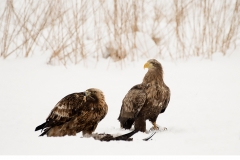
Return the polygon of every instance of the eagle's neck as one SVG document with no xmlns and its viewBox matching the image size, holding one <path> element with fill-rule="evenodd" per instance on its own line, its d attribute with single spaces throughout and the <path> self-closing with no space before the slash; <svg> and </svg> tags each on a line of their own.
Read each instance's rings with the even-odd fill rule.
<svg viewBox="0 0 240 160">
<path fill-rule="evenodd" d="M 105 98 L 103 94 L 99 94 L 98 96 L 97 94 L 98 103 L 102 106 L 106 105 L 105 104 Z"/>
<path fill-rule="evenodd" d="M 152 82 L 157 83 L 159 83 L 157 84 L 162 85 L 164 84 L 163 77 L 163 70 L 161 69 L 155 70 L 157 69 L 149 69 L 147 73 L 146 74 L 143 79 L 143 83 L 147 84 L 150 83 L 154 83 Z"/>
<path fill-rule="evenodd" d="M 103 94 L 101 94 L 101 96 L 100 94 L 98 98 L 99 102 L 99 106 L 104 113 L 106 114 L 108 110 L 108 106 L 105 101 L 105 98 Z"/>
<path fill-rule="evenodd" d="M 155 105 L 155 100 L 157 100 L 163 96 L 161 95 L 164 95 L 166 90 L 166 86 L 163 80 L 163 71 L 161 70 L 156 70 L 150 69 L 146 74 L 143 80 L 143 85 L 144 83 L 147 87 L 146 92 L 148 93 L 146 98 L 153 102 L 154 107 Z"/>
</svg>

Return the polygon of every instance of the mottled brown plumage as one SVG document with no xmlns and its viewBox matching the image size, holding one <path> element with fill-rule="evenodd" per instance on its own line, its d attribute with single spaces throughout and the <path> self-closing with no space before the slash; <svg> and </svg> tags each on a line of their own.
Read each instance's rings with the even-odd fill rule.
<svg viewBox="0 0 240 160">
<path fill-rule="evenodd" d="M 74 136 L 78 133 L 82 131 L 83 136 L 91 135 L 96 128 L 99 122 L 104 118 L 108 111 L 108 107 L 105 101 L 105 98 L 102 91 L 98 89 L 94 88 L 90 88 L 84 92 L 74 93 L 70 94 L 66 96 L 57 103 L 47 118 L 45 123 L 36 127 L 35 131 L 42 129 L 45 131 L 39 136 L 47 135 L 48 136 L 66 136 L 64 135 Z"/>
<path fill-rule="evenodd" d="M 122 102 L 120 113 L 118 120 L 119 120 L 122 127 L 126 129 L 130 129 L 134 123 L 135 130 L 145 132 L 146 130 L 146 120 L 151 121 L 153 125 L 153 129 L 157 130 L 158 128 L 156 121 L 159 114 L 163 113 L 166 109 L 170 100 L 170 90 L 164 82 L 163 77 L 163 70 L 161 65 L 158 61 L 154 59 L 149 59 L 143 68 L 148 68 L 148 72 L 145 75 L 141 84 L 136 85 L 131 88 L 125 96 Z"/>
</svg>

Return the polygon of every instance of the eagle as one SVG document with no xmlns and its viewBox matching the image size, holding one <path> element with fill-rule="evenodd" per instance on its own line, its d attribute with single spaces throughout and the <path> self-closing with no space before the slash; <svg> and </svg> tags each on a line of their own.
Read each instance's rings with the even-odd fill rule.
<svg viewBox="0 0 240 160">
<path fill-rule="evenodd" d="M 61 99 L 55 106 L 52 110 L 44 123 L 36 127 L 35 131 L 42 130 L 44 131 L 40 136 L 46 135 L 49 137 L 59 137 L 67 135 L 70 136 L 75 136 L 77 133 L 82 132 L 83 136 L 89 137 L 95 130 L 99 123 L 106 115 L 108 111 L 108 106 L 106 102 L 105 103 L 105 98 L 103 92 L 99 89 L 94 88 L 90 88 L 83 92 L 75 93 L 70 94 Z"/>
<path fill-rule="evenodd" d="M 145 75 L 141 84 L 138 84 L 132 87 L 125 96 L 123 100 L 122 99 L 122 104 L 120 112 L 118 119 L 122 128 L 126 129 L 130 129 L 134 123 L 134 130 L 137 131 L 146 132 L 146 120 L 149 120 L 153 125 L 152 130 L 158 130 L 161 128 L 156 123 L 159 114 L 164 113 L 169 103 L 170 99 L 170 90 L 168 86 L 164 83 L 163 76 L 163 69 L 161 63 L 154 59 L 149 59 L 144 65 L 144 69 L 148 67 L 148 71 Z"/>
</svg>

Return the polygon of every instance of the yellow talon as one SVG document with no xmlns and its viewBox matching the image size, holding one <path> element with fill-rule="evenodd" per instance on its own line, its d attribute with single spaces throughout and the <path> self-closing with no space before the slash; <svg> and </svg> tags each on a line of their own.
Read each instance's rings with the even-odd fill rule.
<svg viewBox="0 0 240 160">
<path fill-rule="evenodd" d="M 159 128 L 156 123 L 156 122 L 151 123 L 153 124 L 154 131 L 155 130 L 159 130 Z"/>
</svg>

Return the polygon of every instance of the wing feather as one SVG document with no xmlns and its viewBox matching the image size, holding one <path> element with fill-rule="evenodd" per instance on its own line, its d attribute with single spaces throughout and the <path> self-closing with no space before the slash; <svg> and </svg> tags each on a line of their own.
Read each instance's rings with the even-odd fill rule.
<svg viewBox="0 0 240 160">
<path fill-rule="evenodd" d="M 170 99 L 171 93 L 169 88 L 167 86 L 167 91 L 165 100 L 163 104 L 162 109 L 160 113 L 164 113 L 170 101 Z"/>
<path fill-rule="evenodd" d="M 52 126 L 60 125 L 68 121 L 74 116 L 78 113 L 83 109 L 84 105 L 83 105 L 86 101 L 84 92 L 79 92 L 81 93 L 73 93 L 66 96 L 59 101 L 52 110 L 46 120 L 47 123 L 45 127 Z"/>
<path fill-rule="evenodd" d="M 147 95 L 146 94 L 143 84 L 139 84 L 132 87 L 126 95 L 123 100 L 121 109 L 119 119 L 121 123 L 125 123 L 123 121 L 127 119 L 132 119 L 136 118 L 138 114 L 141 110 L 146 100 Z"/>
</svg>

